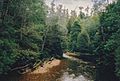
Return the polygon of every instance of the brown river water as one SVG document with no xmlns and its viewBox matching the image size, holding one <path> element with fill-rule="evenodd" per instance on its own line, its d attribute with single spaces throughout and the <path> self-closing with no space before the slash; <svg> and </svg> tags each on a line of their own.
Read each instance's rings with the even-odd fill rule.
<svg viewBox="0 0 120 81">
<path fill-rule="evenodd" d="M 84 62 L 78 59 L 76 59 L 65 55 L 63 56 L 67 58 L 65 59 L 60 60 L 60 61 L 59 65 L 54 66 L 51 68 L 46 72 L 42 71 L 42 73 L 37 72 L 39 73 L 35 72 L 40 70 L 37 70 L 31 73 L 29 73 L 22 75 L 16 75 L 14 74 L 13 76 L 13 74 L 5 76 L 0 77 L 0 81 L 93 81 L 95 73 L 95 69 L 93 68 L 94 66 L 90 63 Z"/>
</svg>

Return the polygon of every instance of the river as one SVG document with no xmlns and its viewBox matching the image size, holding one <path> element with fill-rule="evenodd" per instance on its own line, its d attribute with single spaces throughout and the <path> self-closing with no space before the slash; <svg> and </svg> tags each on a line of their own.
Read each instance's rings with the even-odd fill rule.
<svg viewBox="0 0 120 81">
<path fill-rule="evenodd" d="M 63 58 L 64 57 L 67 59 L 62 59 L 59 65 L 56 66 L 51 68 L 49 72 L 41 73 L 33 74 L 29 73 L 22 75 L 18 75 L 12 74 L 5 76 L 0 77 L 0 81 L 93 81 L 95 73 L 94 65 L 90 63 L 82 61 L 82 60 L 67 56 L 68 55 L 63 54 Z"/>
</svg>

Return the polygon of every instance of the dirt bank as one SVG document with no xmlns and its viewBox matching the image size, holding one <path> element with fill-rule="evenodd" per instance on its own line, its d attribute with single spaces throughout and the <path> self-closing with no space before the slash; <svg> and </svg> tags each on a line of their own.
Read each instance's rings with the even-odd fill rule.
<svg viewBox="0 0 120 81">
<path fill-rule="evenodd" d="M 51 68 L 55 67 L 56 66 L 60 65 L 61 61 L 62 60 L 55 59 L 51 61 L 47 61 L 49 62 L 43 64 L 43 66 L 39 66 L 37 69 L 30 73 L 31 74 L 36 74 L 49 72 Z"/>
<path fill-rule="evenodd" d="M 19 79 L 19 81 L 60 81 L 56 79 L 60 78 L 61 75 L 62 77 L 63 70 L 67 68 L 67 65 L 65 61 L 64 63 L 64 60 L 55 59 L 51 61 L 47 61 L 49 62 L 43 64 L 43 67 L 39 66 L 37 69 L 32 72 L 22 75 Z"/>
</svg>

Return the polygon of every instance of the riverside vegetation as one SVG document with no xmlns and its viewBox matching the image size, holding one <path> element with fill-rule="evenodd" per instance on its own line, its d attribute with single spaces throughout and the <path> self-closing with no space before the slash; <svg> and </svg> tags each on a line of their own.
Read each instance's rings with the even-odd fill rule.
<svg viewBox="0 0 120 81">
<path fill-rule="evenodd" d="M 88 60 L 86 61 L 90 61 L 90 59 L 95 59 L 96 71 L 95 76 L 95 81 L 119 81 L 120 77 L 120 22 L 120 0 L 116 0 L 116 1 L 110 4 L 104 2 L 108 0 L 100 0 L 93 2 L 94 4 L 90 14 L 88 14 L 90 9 L 88 6 L 85 10 L 86 13 L 83 12 L 84 7 L 79 7 L 80 11 L 79 15 L 76 14 L 75 10 L 71 10 L 71 15 L 69 15 L 68 9 L 63 9 L 62 5 L 59 5 L 56 10 L 54 9 L 55 5 L 53 1 L 51 4 L 51 8 L 50 8 L 45 4 L 44 0 L 0 0 L 0 75 L 4 75 L 8 74 L 12 72 L 23 73 L 30 69 L 36 68 L 38 66 L 42 64 L 45 60 L 50 59 L 54 57 L 55 58 L 61 59 L 63 55 L 64 52 L 73 52 L 80 56 L 80 57 L 86 55 L 92 55 L 96 57 L 92 58 L 88 58 L 86 57 L 84 58 Z M 105 9 L 100 8 L 104 5 L 105 5 Z"/>
</svg>

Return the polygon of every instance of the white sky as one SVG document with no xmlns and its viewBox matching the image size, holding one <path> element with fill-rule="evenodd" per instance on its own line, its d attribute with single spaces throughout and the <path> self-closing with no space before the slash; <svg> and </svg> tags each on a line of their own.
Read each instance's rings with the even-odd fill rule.
<svg viewBox="0 0 120 81">
<path fill-rule="evenodd" d="M 78 12 L 79 11 L 79 6 L 82 6 L 82 7 L 86 8 L 87 6 L 92 7 L 92 3 L 91 0 L 55 0 L 55 3 L 56 5 L 62 4 L 67 9 L 69 9 L 69 11 L 74 10 L 76 8 L 76 10 Z M 50 6 L 51 2 L 52 2 L 52 0 L 45 0 L 46 4 Z M 77 7 L 77 8 L 76 7 Z"/>
<path fill-rule="evenodd" d="M 92 7 L 93 3 L 92 3 L 92 0 L 55 0 L 55 2 L 54 2 L 56 4 L 56 7 L 57 5 L 62 4 L 64 8 L 65 7 L 66 9 L 69 9 L 69 13 L 71 10 L 74 10 L 76 8 L 76 12 L 79 13 L 79 6 L 82 6 L 83 7 L 86 8 L 88 5 L 91 8 Z M 45 0 L 45 3 L 49 6 L 50 6 L 51 3 L 53 0 Z M 109 0 L 111 2 L 112 0 Z M 76 8 L 77 7 L 77 8 Z"/>
<path fill-rule="evenodd" d="M 65 5 L 66 7 L 72 9 L 70 8 L 74 9 L 78 4 L 78 6 L 82 6 L 86 7 L 87 6 L 91 6 L 92 4 L 91 0 L 55 0 L 55 3 L 56 5 L 61 4 Z M 46 3 L 49 4 L 53 1 L 51 0 L 46 0 Z"/>
</svg>

